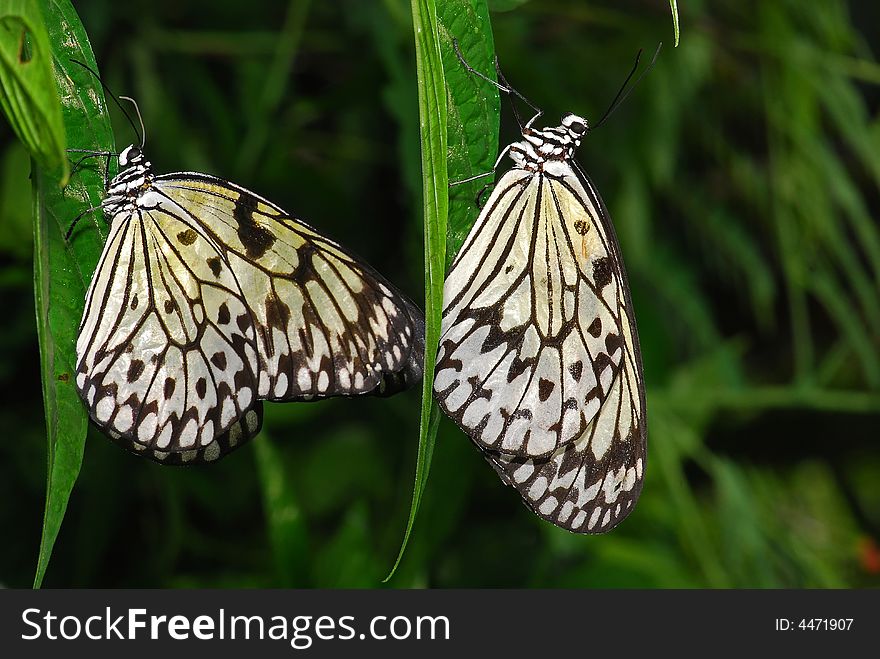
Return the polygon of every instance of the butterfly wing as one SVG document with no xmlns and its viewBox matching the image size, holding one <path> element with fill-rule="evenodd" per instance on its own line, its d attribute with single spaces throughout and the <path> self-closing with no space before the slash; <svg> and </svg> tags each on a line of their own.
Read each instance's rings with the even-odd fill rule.
<svg viewBox="0 0 880 659">
<path fill-rule="evenodd" d="M 641 491 L 646 453 L 645 400 L 640 351 L 628 286 L 615 233 L 597 190 L 574 162 L 549 163 L 542 175 L 514 168 L 502 177 L 452 266 L 444 292 L 444 319 L 434 392 L 441 406 L 469 434 L 504 481 L 514 487 L 537 515 L 561 527 L 579 533 L 602 533 L 614 527 L 631 511 Z M 534 443 L 535 432 L 550 439 Z"/>
<path fill-rule="evenodd" d="M 250 409 L 224 432 L 219 435 L 208 445 L 181 451 L 164 451 L 135 442 L 126 441 L 113 432 L 108 433 L 111 439 L 125 449 L 135 454 L 145 456 L 156 462 L 164 465 L 181 466 L 215 462 L 237 448 L 254 438 L 261 431 L 263 418 L 263 401 L 257 400 Z"/>
<path fill-rule="evenodd" d="M 95 423 L 118 442 L 134 450 L 173 454 L 202 452 L 236 424 L 256 404 L 257 366 L 256 335 L 246 301 L 229 272 L 215 278 L 206 263 L 219 255 L 216 245 L 203 232 L 152 192 L 147 192 L 132 211 L 122 211 L 111 219 L 111 230 L 91 284 L 78 338 L 76 385 Z"/>
<path fill-rule="evenodd" d="M 421 379 L 424 347 L 424 318 L 418 308 L 374 270 L 338 244 L 291 217 L 275 205 L 238 186 L 204 175 L 189 172 L 156 177 L 153 187 L 182 210 L 223 250 L 222 259 L 207 264 L 218 277 L 229 270 L 246 298 L 255 324 L 259 362 L 258 396 L 270 400 L 309 400 L 327 397 L 367 394 L 390 395 Z"/>
<path fill-rule="evenodd" d="M 568 164 L 561 162 L 539 174 L 517 168 L 503 174 L 450 269 L 444 288 L 444 310 L 434 389 L 439 405 L 480 447 L 523 458 L 547 456 L 580 437 L 607 400 L 619 372 L 623 354 L 621 319 L 617 311 L 622 290 L 622 278 L 615 256 L 613 238 L 601 221 L 601 203 L 588 195 Z"/>
</svg>

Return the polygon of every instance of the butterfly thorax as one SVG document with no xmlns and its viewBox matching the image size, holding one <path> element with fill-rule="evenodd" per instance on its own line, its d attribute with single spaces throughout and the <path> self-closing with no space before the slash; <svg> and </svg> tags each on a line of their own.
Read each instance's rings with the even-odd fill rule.
<svg viewBox="0 0 880 659">
<path fill-rule="evenodd" d="M 515 167 L 535 172 L 543 172 L 547 163 L 567 161 L 573 158 L 575 151 L 580 144 L 581 138 L 590 130 L 587 121 L 581 117 L 571 114 L 567 114 L 562 117 L 561 126 L 538 129 L 527 126 L 522 133 L 524 139 L 511 145 L 508 153 L 515 164 Z"/>
<path fill-rule="evenodd" d="M 118 214 L 128 212 L 134 212 L 142 195 L 151 188 L 153 180 L 152 166 L 138 146 L 131 145 L 121 152 L 119 159 L 120 171 L 111 181 L 107 189 L 107 195 L 102 202 L 102 208 L 106 216 L 110 218 Z"/>
</svg>

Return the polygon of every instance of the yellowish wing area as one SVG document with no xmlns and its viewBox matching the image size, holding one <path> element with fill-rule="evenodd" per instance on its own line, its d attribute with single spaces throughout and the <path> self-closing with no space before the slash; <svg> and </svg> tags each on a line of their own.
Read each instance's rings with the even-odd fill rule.
<svg viewBox="0 0 880 659">
<path fill-rule="evenodd" d="M 184 178 L 160 177 L 155 184 L 173 202 L 190 215 L 219 246 L 225 257 L 215 268 L 230 268 L 254 316 L 261 364 L 258 388 L 259 397 L 271 400 L 309 399 L 335 395 L 358 395 L 382 388 L 388 377 L 407 367 L 415 341 L 413 322 L 400 297 L 376 274 L 337 244 L 266 201 L 240 188 L 195 175 Z"/>
</svg>

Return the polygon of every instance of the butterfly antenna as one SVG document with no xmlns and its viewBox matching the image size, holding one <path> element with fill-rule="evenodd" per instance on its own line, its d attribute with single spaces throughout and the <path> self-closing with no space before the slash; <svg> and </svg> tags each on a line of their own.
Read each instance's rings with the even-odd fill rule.
<svg viewBox="0 0 880 659">
<path fill-rule="evenodd" d="M 146 136 L 145 133 L 145 127 L 139 107 L 135 100 L 133 98 L 126 96 L 120 96 L 119 98 L 123 100 L 129 101 L 134 107 L 140 125 L 141 131 L 141 143 L 140 148 L 143 149 L 145 145 Z"/>
<path fill-rule="evenodd" d="M 629 85 L 638 68 L 642 52 L 642 48 L 638 52 L 633 67 L 617 94 L 602 117 L 591 129 L 597 128 L 605 122 L 612 114 L 626 99 L 638 85 L 646 74 L 652 69 L 655 64 L 660 51 L 663 45 L 661 41 L 650 63 L 635 80 L 632 85 Z"/>
<path fill-rule="evenodd" d="M 78 65 L 79 65 L 85 69 L 99 82 L 104 90 L 113 100 L 116 105 L 121 111 L 127 119 L 133 130 L 141 139 L 142 144 L 143 142 L 143 133 L 138 133 L 137 127 L 129 113 L 123 106 L 119 99 L 109 88 L 101 78 L 96 71 L 81 61 L 71 57 L 69 61 Z"/>
</svg>

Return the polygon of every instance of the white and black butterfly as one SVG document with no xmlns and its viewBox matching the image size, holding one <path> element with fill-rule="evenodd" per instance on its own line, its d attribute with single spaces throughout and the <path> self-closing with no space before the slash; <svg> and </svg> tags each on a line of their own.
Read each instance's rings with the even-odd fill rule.
<svg viewBox="0 0 880 659">
<path fill-rule="evenodd" d="M 505 482 L 516 488 L 530 508 L 542 518 L 576 533 L 598 533 L 610 530 L 630 513 L 641 491 L 646 459 L 645 397 L 638 339 L 627 280 L 613 226 L 598 192 L 574 159 L 574 152 L 591 128 L 584 118 L 566 113 L 558 127 L 538 129 L 531 126 L 542 113 L 538 113 L 522 127 L 523 139 L 504 149 L 515 165 L 500 178 L 452 264 L 445 282 L 441 336 L 433 390 L 440 407 L 472 438 Z M 522 97 L 505 84 L 498 88 Z"/>
<path fill-rule="evenodd" d="M 89 289 L 77 342 L 76 386 L 94 422 L 123 447 L 167 464 L 213 461 L 254 436 L 261 426 L 262 401 L 308 401 L 332 396 L 391 395 L 421 379 L 424 343 L 424 320 L 421 311 L 381 275 L 343 247 L 254 193 L 221 179 L 192 172 L 155 175 L 139 146 L 129 146 L 118 157 L 120 172 L 109 184 L 102 206 L 110 231 Z"/>
</svg>

